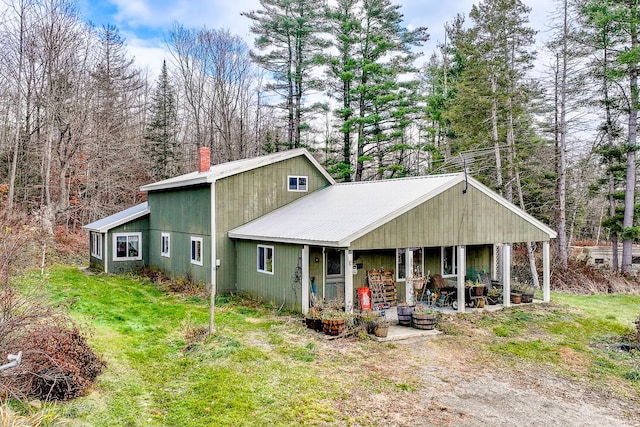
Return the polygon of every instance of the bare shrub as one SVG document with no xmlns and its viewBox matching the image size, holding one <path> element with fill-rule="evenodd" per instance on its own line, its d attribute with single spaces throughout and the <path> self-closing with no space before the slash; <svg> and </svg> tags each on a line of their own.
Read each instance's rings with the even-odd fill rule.
<svg viewBox="0 0 640 427">
<path fill-rule="evenodd" d="M 604 268 L 596 268 L 583 262 L 570 259 L 567 270 L 557 267 L 553 269 L 551 278 L 552 288 L 555 290 L 580 294 L 621 293 L 636 293 L 640 291 L 640 285 L 637 277 L 626 276 Z"/>
</svg>

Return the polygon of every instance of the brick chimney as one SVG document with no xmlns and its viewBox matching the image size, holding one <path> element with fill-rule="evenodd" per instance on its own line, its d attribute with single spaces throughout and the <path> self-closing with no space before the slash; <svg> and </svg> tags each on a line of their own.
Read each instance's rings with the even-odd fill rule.
<svg viewBox="0 0 640 427">
<path fill-rule="evenodd" d="M 210 157 L 210 149 L 207 147 L 199 147 L 198 150 L 198 172 L 209 172 L 211 164 Z"/>
</svg>

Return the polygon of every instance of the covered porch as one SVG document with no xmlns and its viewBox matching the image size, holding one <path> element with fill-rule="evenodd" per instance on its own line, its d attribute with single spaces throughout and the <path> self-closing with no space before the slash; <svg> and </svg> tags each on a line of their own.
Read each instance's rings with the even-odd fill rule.
<svg viewBox="0 0 640 427">
<path fill-rule="evenodd" d="M 457 312 L 462 313 L 470 309 L 465 284 L 467 280 L 475 281 L 488 280 L 500 284 L 504 297 L 501 306 L 508 307 L 512 304 L 509 297 L 512 287 L 511 269 L 512 255 L 512 244 L 492 244 L 490 245 L 464 245 L 440 247 L 420 247 L 368 250 L 355 250 L 304 245 L 301 257 L 302 310 L 305 315 L 310 307 L 330 301 L 340 303 L 349 312 L 359 309 L 358 288 L 370 288 L 369 296 L 372 295 L 367 273 L 373 270 L 386 271 L 393 280 L 393 288 L 388 287 L 384 292 L 387 298 L 384 302 L 375 299 L 375 290 L 372 305 L 388 308 L 402 302 L 409 303 L 424 301 L 424 291 L 421 296 L 412 284 L 420 279 L 426 282 L 424 286 L 437 291 L 433 278 L 439 276 L 449 284 L 457 288 Z M 550 301 L 550 253 L 549 242 L 542 243 L 542 302 Z"/>
</svg>

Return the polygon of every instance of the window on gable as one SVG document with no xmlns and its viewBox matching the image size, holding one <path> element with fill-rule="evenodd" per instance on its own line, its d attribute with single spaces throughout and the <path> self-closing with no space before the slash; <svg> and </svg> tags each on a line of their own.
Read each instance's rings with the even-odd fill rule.
<svg viewBox="0 0 640 427">
<path fill-rule="evenodd" d="M 308 177 L 306 176 L 288 176 L 288 191 L 297 192 L 304 192 L 308 191 L 308 185 L 307 187 Z"/>
<path fill-rule="evenodd" d="M 170 234 L 168 233 L 161 233 L 161 256 L 166 257 L 170 257 Z"/>
<path fill-rule="evenodd" d="M 96 258 L 98 259 L 102 259 L 102 233 L 92 232 L 91 233 L 91 255 Z"/>
<path fill-rule="evenodd" d="M 274 273 L 273 264 L 274 254 L 274 250 L 273 246 L 257 245 L 257 271 L 263 273 L 272 274 Z"/>
<path fill-rule="evenodd" d="M 202 243 L 203 241 L 201 237 L 195 237 L 191 236 L 191 263 L 202 266 L 203 264 L 203 252 L 202 254 L 203 247 Z"/>
<path fill-rule="evenodd" d="M 114 261 L 119 261 L 142 260 L 142 241 L 140 232 L 134 233 L 115 233 L 113 237 L 114 247 Z"/>
</svg>

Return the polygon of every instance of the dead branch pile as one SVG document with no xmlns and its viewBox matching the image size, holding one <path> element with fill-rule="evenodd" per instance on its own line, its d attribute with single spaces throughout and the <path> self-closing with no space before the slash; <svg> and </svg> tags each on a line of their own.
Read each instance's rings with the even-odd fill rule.
<svg viewBox="0 0 640 427">
<path fill-rule="evenodd" d="M 558 267 L 553 269 L 551 277 L 551 285 L 553 290 L 582 294 L 617 293 L 635 293 L 640 292 L 640 282 L 638 278 L 623 275 L 604 268 L 597 268 L 590 266 L 583 262 L 574 260 L 569 260 L 569 267 L 565 270 Z"/>
<path fill-rule="evenodd" d="M 102 370 L 105 364 L 92 350 L 76 325 L 67 316 L 55 311 L 49 306 L 40 302 L 36 296 L 20 294 L 9 284 L 4 284 L 0 290 L 0 358 L 5 359 L 8 354 L 16 354 L 22 350 L 22 361 L 19 366 L 0 372 L 0 395 L 6 395 L 19 399 L 66 400 L 79 396 L 85 393 Z"/>
</svg>

